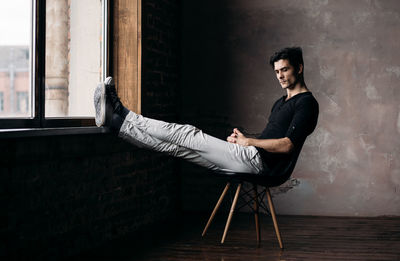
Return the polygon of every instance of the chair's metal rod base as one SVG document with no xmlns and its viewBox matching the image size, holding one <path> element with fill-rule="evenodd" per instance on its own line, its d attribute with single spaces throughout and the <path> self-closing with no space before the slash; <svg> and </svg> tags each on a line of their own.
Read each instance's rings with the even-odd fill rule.
<svg viewBox="0 0 400 261">
<path fill-rule="evenodd" d="M 259 221 L 259 203 L 257 191 L 257 185 L 255 184 L 253 184 L 254 196 L 254 205 L 255 223 L 256 229 L 257 243 L 257 247 L 261 246 L 260 245 L 261 237 Z"/>
</svg>

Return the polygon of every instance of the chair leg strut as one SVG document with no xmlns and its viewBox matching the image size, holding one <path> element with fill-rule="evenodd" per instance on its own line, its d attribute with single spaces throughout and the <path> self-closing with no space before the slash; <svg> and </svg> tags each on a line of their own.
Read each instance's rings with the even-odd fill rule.
<svg viewBox="0 0 400 261">
<path fill-rule="evenodd" d="M 280 248 L 283 249 L 283 245 L 280 232 L 278 226 L 274 207 L 271 196 L 269 189 L 270 188 L 266 188 L 267 198 L 270 210 L 270 212 L 272 217 L 275 230 L 279 243 Z"/>
<path fill-rule="evenodd" d="M 229 188 L 230 184 L 230 182 L 228 182 L 225 187 L 211 215 L 203 231 L 202 235 L 203 237 L 206 233 L 213 219 L 221 204 Z"/>
<path fill-rule="evenodd" d="M 259 211 L 258 196 L 257 185 L 255 184 L 253 184 L 254 196 L 254 205 L 255 223 L 256 229 L 257 241 L 257 245 L 259 248 L 260 244 L 261 238 L 260 232 L 259 215 Z"/>
<path fill-rule="evenodd" d="M 230 211 L 226 225 L 224 231 L 223 236 L 221 242 L 221 244 L 223 244 L 225 240 L 227 232 L 229 228 L 230 224 L 233 214 L 238 198 L 240 192 L 241 186 L 242 184 L 240 183 L 237 188 L 236 191 L 232 205 Z"/>
</svg>

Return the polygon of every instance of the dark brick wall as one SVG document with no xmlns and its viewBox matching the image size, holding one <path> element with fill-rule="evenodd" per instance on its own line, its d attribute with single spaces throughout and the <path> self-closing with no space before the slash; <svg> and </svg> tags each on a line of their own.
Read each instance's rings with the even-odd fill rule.
<svg viewBox="0 0 400 261">
<path fill-rule="evenodd" d="M 143 226 L 167 219 L 177 210 L 176 180 L 177 174 L 173 159 L 147 151 L 137 149 L 114 136 L 109 134 L 101 135 L 62 136 L 12 139 L 1 142 L 1 172 L 0 192 L 2 209 L 6 211 L 1 213 L 1 252 L 10 255 L 32 255 L 39 258 L 67 256 L 89 248 L 97 247 L 107 241 L 115 239 L 139 229 Z"/>
<path fill-rule="evenodd" d="M 179 24 L 180 20 L 180 11 L 179 0 L 165 0 L 161 1 L 151 0 L 144 0 L 142 3 L 142 31 L 143 35 L 142 48 L 142 111 L 145 116 L 172 121 L 178 121 L 179 98 L 179 71 L 180 49 L 180 28 Z"/>
<path fill-rule="evenodd" d="M 50 259 L 55 260 L 106 246 L 111 242 L 142 231 L 152 232 L 150 228 L 155 225 L 176 218 L 179 212 L 179 192 L 178 164 L 175 159 L 161 154 L 139 149 L 110 134 L 77 135 L 4 139 L 0 141 L 0 203 L 2 207 L 0 214 L 0 258 L 17 259 Z M 142 104 L 143 114 L 161 119 L 172 120 L 177 119 L 178 71 L 179 32 L 178 28 L 179 4 L 175 1 L 142 0 L 143 13 Z"/>
</svg>

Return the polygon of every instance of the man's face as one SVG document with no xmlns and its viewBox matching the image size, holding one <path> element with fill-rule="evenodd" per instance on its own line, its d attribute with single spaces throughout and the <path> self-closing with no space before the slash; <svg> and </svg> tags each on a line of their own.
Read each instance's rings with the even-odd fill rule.
<svg viewBox="0 0 400 261">
<path fill-rule="evenodd" d="M 277 61 L 274 63 L 274 70 L 276 74 L 276 76 L 283 89 L 293 89 L 296 84 L 298 79 L 298 75 L 302 72 L 302 65 L 300 65 L 299 72 L 296 72 L 294 68 L 289 62 L 290 61 L 286 59 L 282 59 Z"/>
</svg>

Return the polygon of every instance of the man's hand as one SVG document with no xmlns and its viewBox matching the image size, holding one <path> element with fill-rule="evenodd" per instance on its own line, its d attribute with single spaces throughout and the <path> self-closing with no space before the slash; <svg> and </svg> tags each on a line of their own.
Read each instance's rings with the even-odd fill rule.
<svg viewBox="0 0 400 261">
<path fill-rule="evenodd" d="M 249 146 L 249 139 L 242 134 L 237 128 L 234 128 L 233 133 L 231 135 L 227 137 L 227 141 L 231 143 L 235 143 L 244 146 Z"/>
<path fill-rule="evenodd" d="M 235 143 L 244 146 L 253 146 L 264 149 L 269 152 L 276 153 L 290 153 L 294 149 L 294 145 L 288 137 L 281 138 L 275 139 L 264 139 L 248 138 L 243 135 L 236 127 L 231 135 L 227 137 L 227 141 L 231 143 Z"/>
</svg>

